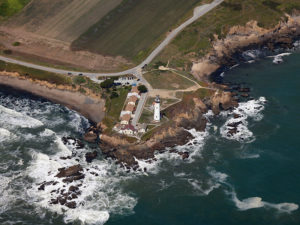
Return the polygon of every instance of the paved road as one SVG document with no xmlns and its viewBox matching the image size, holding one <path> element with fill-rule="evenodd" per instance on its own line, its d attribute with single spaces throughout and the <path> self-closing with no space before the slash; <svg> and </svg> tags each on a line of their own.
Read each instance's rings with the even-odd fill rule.
<svg viewBox="0 0 300 225">
<path fill-rule="evenodd" d="M 135 128 L 137 124 L 141 115 L 145 104 L 147 99 L 148 93 L 143 93 L 140 98 L 136 109 L 134 118 L 132 120 L 132 124 Z"/>
<path fill-rule="evenodd" d="M 81 73 L 86 76 L 87 76 L 96 81 L 99 76 L 117 76 L 129 74 L 132 74 L 138 77 L 142 82 L 146 84 L 149 88 L 150 86 L 147 81 L 143 79 L 141 70 L 144 65 L 149 63 L 168 45 L 171 41 L 173 39 L 186 27 L 211 10 L 223 2 L 225 0 L 214 0 L 212 3 L 203 5 L 195 8 L 193 17 L 188 20 L 172 31 L 160 45 L 156 47 L 150 55 L 139 65 L 131 69 L 126 70 L 121 72 L 111 73 L 100 73 L 80 72 L 58 69 L 39 65 L 9 58 L 8 57 L 0 56 L 0 60 L 5 61 L 11 63 L 22 65 L 28 67 L 37 69 L 50 72 L 62 74 L 69 74 L 67 73 L 77 74 Z"/>
</svg>

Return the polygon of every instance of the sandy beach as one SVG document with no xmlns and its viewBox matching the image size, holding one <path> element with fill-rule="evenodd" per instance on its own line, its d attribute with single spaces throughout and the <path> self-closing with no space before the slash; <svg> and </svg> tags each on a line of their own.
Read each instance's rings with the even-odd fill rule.
<svg viewBox="0 0 300 225">
<path fill-rule="evenodd" d="M 20 90 L 25 91 L 30 93 L 47 99 L 53 102 L 61 104 L 69 108 L 78 112 L 93 122 L 97 123 L 101 121 L 105 115 L 104 109 L 105 105 L 105 101 L 100 99 L 96 99 L 76 92 L 55 89 L 46 87 L 34 82 L 16 77 L 5 75 L 7 74 L 0 73 L 0 85 L 4 85 Z"/>
</svg>

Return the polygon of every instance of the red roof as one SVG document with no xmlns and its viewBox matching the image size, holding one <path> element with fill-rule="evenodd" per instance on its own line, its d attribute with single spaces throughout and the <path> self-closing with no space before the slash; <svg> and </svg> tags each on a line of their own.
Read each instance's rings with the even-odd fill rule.
<svg viewBox="0 0 300 225">
<path fill-rule="evenodd" d="M 124 125 L 123 130 L 127 130 L 128 129 L 134 131 L 136 130 L 133 125 L 130 124 L 125 126 Z"/>
</svg>

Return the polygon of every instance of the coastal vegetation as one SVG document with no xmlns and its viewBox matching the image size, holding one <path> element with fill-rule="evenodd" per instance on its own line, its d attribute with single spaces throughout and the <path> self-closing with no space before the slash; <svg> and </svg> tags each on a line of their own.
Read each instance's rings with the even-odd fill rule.
<svg viewBox="0 0 300 225">
<path fill-rule="evenodd" d="M 17 13 L 25 7 L 30 1 L 31 0 L 0 0 L 0 22 L 1 20 L 1 19 L 5 19 L 11 16 L 12 16 Z"/>
<path fill-rule="evenodd" d="M 72 84 L 72 80 L 68 77 L 60 74 L 52 73 L 45 71 L 38 70 L 36 69 L 23 66 L 10 63 L 7 63 L 3 61 L 0 61 L 0 71 L 14 72 L 18 72 L 20 75 L 36 80 L 46 81 L 53 84 L 62 85 L 70 85 Z"/>
<path fill-rule="evenodd" d="M 154 61 L 152 65 L 154 69 L 157 63 L 166 64 L 169 60 L 169 66 L 175 68 L 180 68 L 183 70 L 190 70 L 192 64 L 191 59 L 200 58 L 207 54 L 212 49 L 213 42 L 216 38 L 221 39 L 225 37 L 232 26 L 243 25 L 252 20 L 257 21 L 259 26 L 266 28 L 274 27 L 281 20 L 286 21 L 285 13 L 293 14 L 295 12 L 300 9 L 300 1 L 290 0 L 265 0 L 261 1 L 255 0 L 225 0 L 222 4 L 202 17 L 197 21 L 186 28 L 171 42 Z"/>
<path fill-rule="evenodd" d="M 122 87 L 118 88 L 114 91 L 118 96 L 112 98 L 110 97 L 112 96 L 107 94 L 105 106 L 106 110 L 106 115 L 102 122 L 108 128 L 104 131 L 108 132 L 111 132 L 113 127 L 116 123 L 118 121 L 119 121 L 120 114 L 124 106 L 125 101 L 128 93 L 130 90 L 129 88 L 123 87 L 125 88 Z"/>
</svg>

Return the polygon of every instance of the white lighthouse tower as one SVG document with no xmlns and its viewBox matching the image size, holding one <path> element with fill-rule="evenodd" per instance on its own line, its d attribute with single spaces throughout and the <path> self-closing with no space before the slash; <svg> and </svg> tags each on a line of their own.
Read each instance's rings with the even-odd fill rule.
<svg viewBox="0 0 300 225">
<path fill-rule="evenodd" d="M 154 106 L 154 121 L 156 122 L 160 122 L 161 118 L 160 113 L 160 98 L 158 94 L 155 99 Z"/>
</svg>

